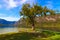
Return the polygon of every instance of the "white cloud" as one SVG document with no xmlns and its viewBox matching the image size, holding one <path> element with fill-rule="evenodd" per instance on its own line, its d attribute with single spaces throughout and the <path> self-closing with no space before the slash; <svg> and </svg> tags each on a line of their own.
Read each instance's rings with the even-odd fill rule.
<svg viewBox="0 0 60 40">
<path fill-rule="evenodd" d="M 0 13 L 0 18 L 3 19 L 7 20 L 8 21 L 17 21 L 21 18 L 18 17 L 8 16 L 6 14 Z"/>
<path fill-rule="evenodd" d="M 7 9 L 15 8 L 16 7 L 21 5 L 27 1 L 28 0 L 4 0 L 5 6 Z"/>
<path fill-rule="evenodd" d="M 13 0 L 4 0 L 6 8 L 10 9 L 11 8 L 17 7 L 17 3 Z"/>
<path fill-rule="evenodd" d="M 8 21 L 17 21 L 21 18 L 13 17 L 0 17 L 2 19 L 4 19 Z"/>
<path fill-rule="evenodd" d="M 0 9 L 2 7 L 7 9 L 11 9 L 19 6 L 23 6 L 21 5 L 25 3 L 31 3 L 29 4 L 35 3 L 35 0 L 2 0 L 3 4 L 0 5 Z M 2 6 L 1 7 L 1 5 L 2 5 Z"/>
<path fill-rule="evenodd" d="M 14 0 L 9 0 L 8 4 L 8 8 L 10 8 L 17 7 L 16 2 L 12 1 Z"/>
<path fill-rule="evenodd" d="M 21 0 L 20 3 L 21 4 L 25 3 L 27 0 Z"/>
</svg>

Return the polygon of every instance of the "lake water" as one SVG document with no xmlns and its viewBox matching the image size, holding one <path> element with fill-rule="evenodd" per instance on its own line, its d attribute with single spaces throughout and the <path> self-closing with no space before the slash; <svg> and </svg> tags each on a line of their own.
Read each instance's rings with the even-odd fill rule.
<svg viewBox="0 0 60 40">
<path fill-rule="evenodd" d="M 18 29 L 16 28 L 0 28 L 0 34 L 3 34 L 11 32 L 18 32 Z"/>
</svg>

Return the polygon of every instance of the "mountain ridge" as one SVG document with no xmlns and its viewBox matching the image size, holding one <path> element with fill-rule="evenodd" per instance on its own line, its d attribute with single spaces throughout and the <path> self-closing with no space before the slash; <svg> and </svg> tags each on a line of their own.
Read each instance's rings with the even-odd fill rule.
<svg viewBox="0 0 60 40">
<path fill-rule="evenodd" d="M 8 21 L 4 19 L 0 19 L 0 28 L 10 27 L 14 27 L 14 25 L 16 21 Z"/>
</svg>

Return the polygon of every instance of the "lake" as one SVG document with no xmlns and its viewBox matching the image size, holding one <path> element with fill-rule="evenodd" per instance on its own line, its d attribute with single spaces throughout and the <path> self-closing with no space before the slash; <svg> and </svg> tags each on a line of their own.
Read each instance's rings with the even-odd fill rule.
<svg viewBox="0 0 60 40">
<path fill-rule="evenodd" d="M 16 28 L 0 28 L 0 34 L 3 34 L 11 32 L 18 32 L 18 29 Z"/>
</svg>

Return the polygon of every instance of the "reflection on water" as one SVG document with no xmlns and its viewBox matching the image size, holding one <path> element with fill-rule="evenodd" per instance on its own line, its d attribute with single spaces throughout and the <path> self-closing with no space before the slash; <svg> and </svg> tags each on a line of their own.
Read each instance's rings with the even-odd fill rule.
<svg viewBox="0 0 60 40">
<path fill-rule="evenodd" d="M 17 28 L 0 28 L 0 34 L 2 34 L 12 32 L 18 32 Z"/>
</svg>

